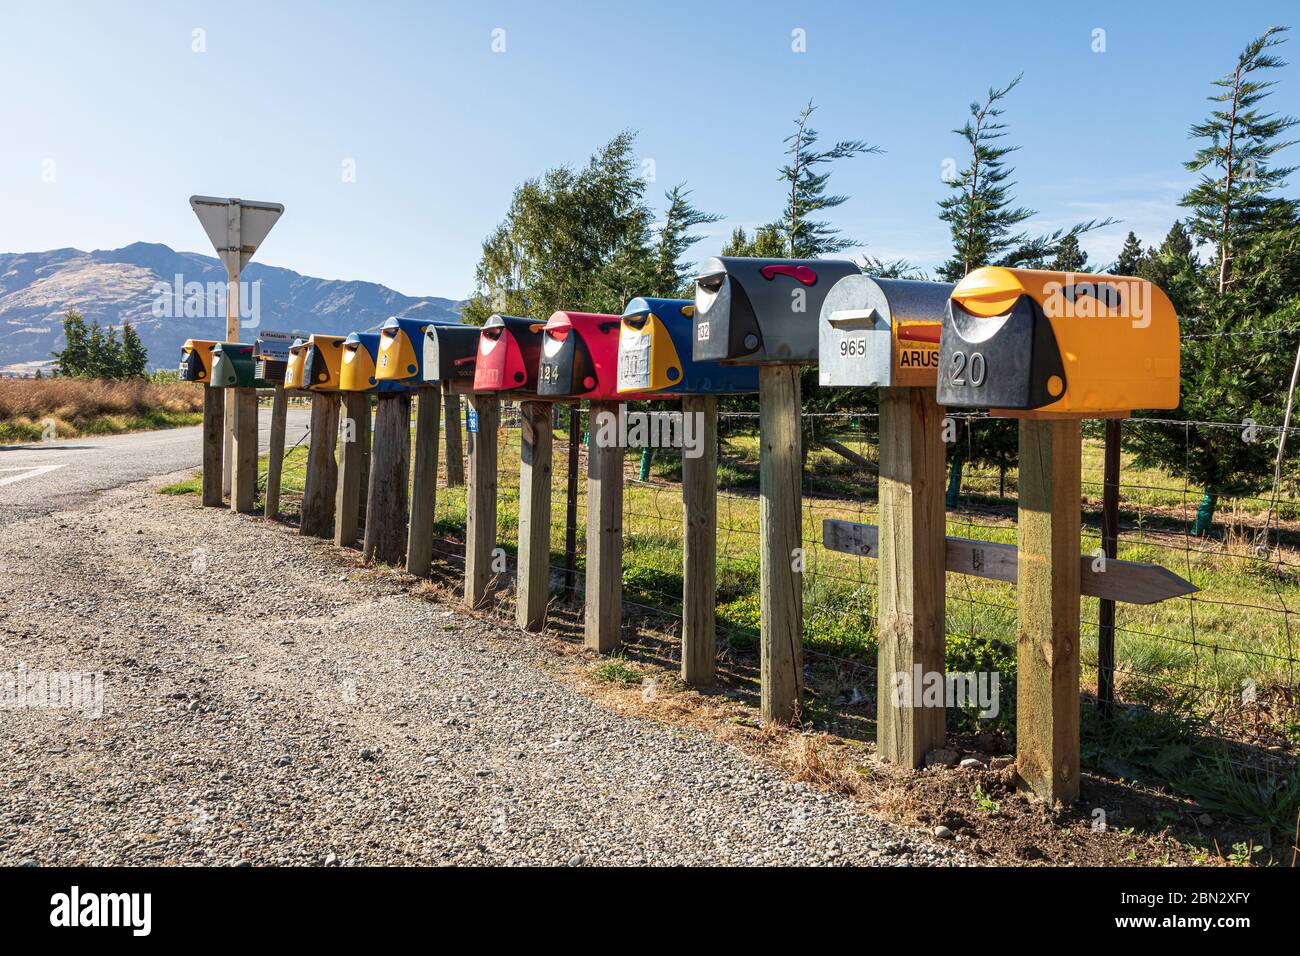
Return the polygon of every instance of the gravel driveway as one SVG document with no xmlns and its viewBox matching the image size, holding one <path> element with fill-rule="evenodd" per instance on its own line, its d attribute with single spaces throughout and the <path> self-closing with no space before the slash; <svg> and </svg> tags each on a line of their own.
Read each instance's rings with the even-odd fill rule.
<svg viewBox="0 0 1300 956">
<path fill-rule="evenodd" d="M 960 862 L 961 856 L 870 816 L 852 802 L 791 781 L 705 733 L 613 714 L 558 677 L 555 654 L 533 636 L 410 596 L 398 580 L 355 567 L 355 556 L 252 518 L 199 508 L 194 498 L 166 498 L 139 483 L 101 493 L 60 511 L 6 522 L 0 530 L 0 670 L 103 672 L 104 706 L 100 719 L 51 707 L 0 710 L 0 864 L 648 864 L 837 863 L 908 865 Z"/>
</svg>

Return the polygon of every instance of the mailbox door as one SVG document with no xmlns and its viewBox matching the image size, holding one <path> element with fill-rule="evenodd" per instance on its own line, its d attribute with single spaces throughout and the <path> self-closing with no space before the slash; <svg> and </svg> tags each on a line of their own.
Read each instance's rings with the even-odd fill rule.
<svg viewBox="0 0 1300 956">
<path fill-rule="evenodd" d="M 474 381 L 481 329 L 475 326 L 431 325 L 426 330 L 423 343 L 422 376 L 424 382 L 470 382 Z"/>
<path fill-rule="evenodd" d="M 323 336 L 313 335 L 308 343 L 303 376 L 305 388 L 320 390 L 337 390 L 338 386 L 344 336 Z"/>
<path fill-rule="evenodd" d="M 220 343 L 213 350 L 212 386 L 216 387 L 229 388 L 244 388 L 257 387 L 253 346 L 236 343 Z"/>
<path fill-rule="evenodd" d="M 483 391 L 514 390 L 536 391 L 543 324 L 521 317 L 494 315 L 485 323 L 480 335 L 473 389 Z"/>
<path fill-rule="evenodd" d="M 377 385 L 376 364 L 375 358 L 379 345 L 379 335 L 353 333 L 343 342 L 338 388 L 342 391 L 368 391 Z"/>
<path fill-rule="evenodd" d="M 970 313 L 953 299 L 943 329 L 939 359 L 940 373 L 936 400 L 943 405 L 1027 410 L 1038 409 L 1059 399 L 1068 385 L 1063 364 L 1052 326 L 1033 299 L 1023 295 L 1008 312 L 997 316 L 981 316 Z"/>
<path fill-rule="evenodd" d="M 216 344 L 215 340 L 191 340 L 186 341 L 183 346 L 179 374 L 180 380 L 209 383 L 211 379 L 212 352 Z"/>
<path fill-rule="evenodd" d="M 307 350 L 307 344 L 301 340 L 297 340 L 291 348 L 284 378 L 284 387 L 288 389 L 301 389 L 303 385 L 303 373 Z"/>
<path fill-rule="evenodd" d="M 865 276 L 848 276 L 838 281 L 823 303 L 820 326 L 819 383 L 836 386 L 894 386 L 935 387 L 942 324 L 953 285 L 919 280 L 877 279 Z"/>
<path fill-rule="evenodd" d="M 841 278 L 861 272 L 855 264 L 846 260 L 797 260 L 720 257 L 707 260 L 696 283 L 694 361 L 730 361 L 748 364 L 811 364 L 818 360 L 819 318 L 826 295 Z"/>
<path fill-rule="evenodd" d="M 392 318 L 381 328 L 376 366 L 376 376 L 378 380 L 402 381 L 419 378 L 425 332 L 429 323 Z"/>
<path fill-rule="evenodd" d="M 620 324 L 617 389 L 619 393 L 660 392 L 674 386 L 682 387 L 682 366 L 674 342 L 663 321 L 656 315 L 648 313 L 634 316 L 625 316 Z"/>
</svg>

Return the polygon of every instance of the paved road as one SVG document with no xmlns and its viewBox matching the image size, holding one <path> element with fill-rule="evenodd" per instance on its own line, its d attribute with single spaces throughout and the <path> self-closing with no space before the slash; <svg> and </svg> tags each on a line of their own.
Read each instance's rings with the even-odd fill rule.
<svg viewBox="0 0 1300 956">
<path fill-rule="evenodd" d="M 74 439 L 58 439 L 26 445 L 0 445 L 0 512 L 10 519 L 35 517 L 49 514 L 87 496 L 136 481 L 201 466 L 200 428 L 196 427 Z M 305 434 L 310 414 L 308 409 L 290 408 L 285 443 L 290 447 Z M 264 411 L 260 416 L 259 448 L 266 449 L 269 439 L 269 414 Z"/>
</svg>

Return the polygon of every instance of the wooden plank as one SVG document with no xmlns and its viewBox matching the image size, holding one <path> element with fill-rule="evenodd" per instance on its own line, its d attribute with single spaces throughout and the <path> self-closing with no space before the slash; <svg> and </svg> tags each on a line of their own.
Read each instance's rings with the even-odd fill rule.
<svg viewBox="0 0 1300 956">
<path fill-rule="evenodd" d="M 1017 773 L 1037 797 L 1049 802 L 1071 803 L 1079 795 L 1080 728 L 1079 653 L 1080 565 L 1078 559 L 1080 534 L 1081 424 L 1077 421 L 1021 420 L 1019 444 L 1018 575 L 1017 708 Z"/>
<path fill-rule="evenodd" d="M 278 520 L 279 504 L 285 448 L 288 401 L 288 394 L 282 386 L 275 386 L 273 393 L 269 438 L 267 478 L 264 503 L 264 518 L 269 521 Z"/>
<path fill-rule="evenodd" d="M 408 495 L 410 464 L 410 424 L 411 398 L 409 394 L 385 394 L 378 397 L 371 454 L 365 527 L 363 541 L 364 560 L 403 567 L 408 533 Z"/>
<path fill-rule="evenodd" d="M 251 388 L 230 389 L 234 394 L 233 452 L 231 495 L 231 509 L 238 513 L 252 513 L 255 507 L 258 471 L 258 407 L 256 390 Z"/>
<path fill-rule="evenodd" d="M 683 557 L 683 615 L 681 661 L 681 678 L 691 687 L 706 687 L 713 684 L 716 676 L 716 559 L 717 535 L 717 396 L 687 396 L 682 399 L 682 417 L 696 417 L 702 452 L 698 457 L 683 456 L 682 483 L 684 512 Z"/>
<path fill-rule="evenodd" d="M 795 366 L 761 366 L 759 372 L 760 402 L 760 673 L 760 712 L 763 720 L 787 722 L 797 718 L 801 707 L 803 686 L 802 622 L 801 455 L 799 367 Z"/>
<path fill-rule="evenodd" d="M 444 384 L 445 427 L 446 483 L 449 488 L 465 486 L 465 474 L 462 439 L 462 407 L 459 395 L 452 391 L 449 385 Z"/>
<path fill-rule="evenodd" d="M 882 759 L 911 768 L 921 767 L 927 753 L 942 746 L 945 732 L 945 706 L 926 706 L 923 700 L 914 700 L 915 673 L 943 675 L 945 668 L 945 569 L 942 544 L 945 540 L 943 410 L 936 404 L 932 388 L 881 388 L 880 393 L 879 443 L 880 563 L 878 568 L 879 624 L 877 753 Z"/>
<path fill-rule="evenodd" d="M 222 488 L 224 437 L 224 390 L 203 386 L 204 401 L 202 433 L 202 506 L 221 507 L 224 503 Z"/>
<path fill-rule="evenodd" d="M 622 576 L 623 447 L 618 426 L 619 402 L 594 401 L 589 404 L 588 471 L 584 638 L 585 647 L 601 653 L 613 652 L 621 645 Z"/>
<path fill-rule="evenodd" d="M 569 405 L 567 472 L 566 477 L 565 547 L 564 570 L 564 600 L 570 604 L 575 604 L 577 599 L 576 574 L 576 539 L 579 457 L 582 441 L 580 409 L 577 404 Z"/>
<path fill-rule="evenodd" d="M 495 393 L 472 394 L 470 402 L 476 416 L 476 431 L 467 433 L 469 449 L 469 470 L 467 490 L 467 508 L 464 600 L 473 609 L 487 603 L 492 575 L 493 552 L 496 547 L 498 436 L 500 401 Z"/>
<path fill-rule="evenodd" d="M 519 627 L 531 631 L 540 631 L 544 626 L 549 599 L 552 465 L 553 449 L 552 404 L 544 402 L 523 402 L 522 412 L 516 620 Z"/>
<path fill-rule="evenodd" d="M 342 410 L 338 474 L 335 505 L 334 544 L 346 548 L 357 544 L 360 510 L 359 501 L 363 494 L 361 469 L 366 437 L 362 432 L 362 419 L 368 419 L 368 396 L 357 391 L 341 394 Z"/>
<path fill-rule="evenodd" d="M 309 432 L 310 441 L 303 499 L 301 507 L 300 534 L 324 538 L 329 535 L 334 518 L 335 493 L 337 484 L 337 464 L 335 458 L 335 446 L 338 432 L 339 404 L 338 396 L 333 393 L 312 393 Z"/>
<path fill-rule="evenodd" d="M 359 527 L 364 528 L 368 503 L 369 480 L 373 442 L 373 432 L 372 415 L 375 402 L 374 395 L 366 395 L 360 409 L 361 413 L 357 421 L 357 438 L 360 448 L 360 485 L 361 493 L 357 499 L 357 519 Z"/>
<path fill-rule="evenodd" d="M 1167 568 L 1153 563 L 1107 560 L 1104 571 L 1092 568 L 1096 559 L 1091 555 L 1080 555 L 1081 594 L 1125 603 L 1145 605 L 1197 592 L 1199 588 Z M 949 536 L 946 540 L 946 571 L 1015 584 L 1017 580 L 1017 549 L 1016 545 L 988 542 Z M 829 550 L 866 557 L 879 558 L 878 526 L 824 518 L 823 527 L 823 544 Z"/>
<path fill-rule="evenodd" d="M 413 478 L 412 483 L 410 517 L 406 555 L 406 571 L 421 578 L 431 573 L 434 517 L 436 507 L 442 392 L 441 387 L 422 387 L 418 391 Z"/>
</svg>

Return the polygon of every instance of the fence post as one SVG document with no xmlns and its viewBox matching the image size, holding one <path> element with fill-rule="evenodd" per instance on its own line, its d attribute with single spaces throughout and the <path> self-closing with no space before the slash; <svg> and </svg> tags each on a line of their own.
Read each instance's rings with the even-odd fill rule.
<svg viewBox="0 0 1300 956">
<path fill-rule="evenodd" d="M 407 544 L 406 571 L 422 578 L 431 572 L 433 527 L 436 504 L 442 395 L 441 387 L 421 387 L 418 392 L 413 478 L 411 493 L 410 521 Z"/>
<path fill-rule="evenodd" d="M 274 387 L 269 438 L 267 478 L 264 502 L 264 519 L 270 521 L 278 520 L 280 494 L 287 420 L 288 394 L 283 386 L 278 385 Z"/>
<path fill-rule="evenodd" d="M 459 396 L 451 390 L 451 383 L 444 383 L 443 387 L 445 411 L 446 436 L 445 440 L 446 472 L 447 487 L 464 487 L 465 477 L 461 433 L 461 401 Z"/>
<path fill-rule="evenodd" d="M 257 486 L 258 402 L 256 389 L 250 388 L 238 388 L 234 391 L 233 451 L 231 506 L 232 510 L 239 513 L 250 513 L 254 510 Z"/>
<path fill-rule="evenodd" d="M 567 472 L 566 477 L 566 503 L 564 595 L 566 602 L 572 603 L 576 597 L 576 536 L 579 454 L 581 441 L 581 414 L 578 406 L 575 402 L 570 408 L 569 412 Z"/>
<path fill-rule="evenodd" d="M 408 521 L 408 487 L 410 467 L 410 423 L 411 401 L 410 394 L 380 394 L 377 404 L 368 486 L 366 518 L 363 542 L 364 559 L 395 566 L 404 564 Z"/>
<path fill-rule="evenodd" d="M 470 403 L 475 412 L 476 430 L 468 433 L 469 451 L 465 561 L 465 602 L 473 609 L 486 603 L 492 572 L 493 551 L 496 546 L 498 439 L 500 401 L 495 393 L 477 393 L 470 396 Z"/>
<path fill-rule="evenodd" d="M 203 391 L 204 398 L 202 436 L 202 506 L 221 507 L 224 503 L 222 490 L 224 438 L 224 390 L 204 386 Z"/>
<path fill-rule="evenodd" d="M 702 453 L 696 458 L 683 454 L 682 474 L 684 534 L 683 565 L 683 615 L 681 661 L 681 678 L 692 687 L 709 687 L 715 680 L 716 640 L 717 457 L 717 396 L 687 396 L 682 399 L 683 433 L 690 418 L 698 424 L 695 430 Z"/>
<path fill-rule="evenodd" d="M 933 390 L 919 387 L 893 387 L 879 389 L 879 490 L 880 524 L 878 575 L 879 609 L 877 680 L 877 753 L 882 759 L 911 768 L 922 766 L 926 753 L 943 745 L 945 732 L 944 702 L 932 707 L 917 697 L 915 673 L 943 675 L 945 668 L 945 516 L 943 410 L 935 401 Z"/>
<path fill-rule="evenodd" d="M 361 470 L 366 438 L 362 432 L 362 418 L 368 419 L 368 396 L 359 392 L 341 393 L 342 408 L 342 434 L 338 459 L 339 463 L 335 505 L 334 544 L 341 547 L 351 546 L 357 542 L 360 506 L 363 490 Z"/>
<path fill-rule="evenodd" d="M 526 631 L 542 630 L 549 601 L 552 460 L 553 452 L 552 403 L 525 401 L 522 405 L 521 426 L 516 623 Z"/>
<path fill-rule="evenodd" d="M 589 425 L 584 644 L 587 648 L 603 653 L 615 650 L 621 642 L 622 586 L 622 519 L 624 450 L 619 433 L 619 403 L 607 401 L 591 401 L 589 408 Z"/>
<path fill-rule="evenodd" d="M 1022 420 L 1019 427 L 1020 480 L 1018 521 L 1017 601 L 1018 605 L 1017 680 L 1017 770 L 1022 780 L 1038 797 L 1051 802 L 1071 803 L 1079 794 L 1080 728 L 1079 678 L 1080 548 L 1081 423 L 1077 420 Z"/>
<path fill-rule="evenodd" d="M 1102 553 L 1109 561 L 1117 558 L 1119 510 L 1120 454 L 1122 431 L 1122 419 L 1107 419 L 1105 423 L 1105 439 L 1103 477 L 1102 536 Z M 1112 714 L 1114 695 L 1115 639 L 1115 623 L 1116 601 L 1101 598 L 1098 605 L 1098 687 L 1097 704 L 1102 717 L 1108 717 Z"/>
<path fill-rule="evenodd" d="M 339 402 L 337 394 L 316 392 L 311 395 L 310 441 L 304 493 L 301 509 L 300 534 L 326 538 L 334 519 L 335 494 L 337 483 L 337 466 L 335 458 L 335 446 L 338 432 Z"/>
<path fill-rule="evenodd" d="M 798 716 L 803 690 L 801 488 L 800 367 L 788 365 L 763 365 L 759 369 L 760 409 L 760 611 L 761 719 L 788 723 Z"/>
</svg>

